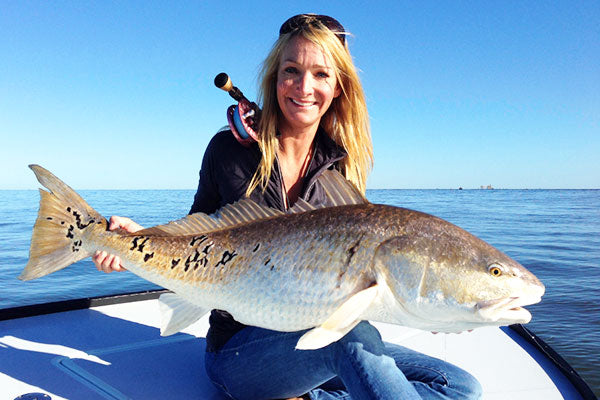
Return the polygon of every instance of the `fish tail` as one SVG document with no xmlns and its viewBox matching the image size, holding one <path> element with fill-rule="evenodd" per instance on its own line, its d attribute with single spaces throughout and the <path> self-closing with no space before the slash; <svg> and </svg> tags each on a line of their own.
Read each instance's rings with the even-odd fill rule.
<svg viewBox="0 0 600 400">
<path fill-rule="evenodd" d="M 40 183 L 51 192 L 40 189 L 40 205 L 37 219 L 33 228 L 28 262 L 18 279 L 29 280 L 39 278 L 64 268 L 80 260 L 92 255 L 92 251 L 87 249 L 84 243 L 89 240 L 89 233 L 96 229 L 95 225 L 107 225 L 106 220 L 83 200 L 74 190 L 48 171 L 38 165 L 30 165 Z"/>
</svg>

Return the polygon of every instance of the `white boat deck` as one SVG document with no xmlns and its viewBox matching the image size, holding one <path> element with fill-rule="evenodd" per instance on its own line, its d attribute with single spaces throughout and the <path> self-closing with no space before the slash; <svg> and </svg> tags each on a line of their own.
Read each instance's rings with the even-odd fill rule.
<svg viewBox="0 0 600 400">
<path fill-rule="evenodd" d="M 206 378 L 203 364 L 204 338 L 208 325 L 207 316 L 180 334 L 164 338 L 159 336 L 159 314 L 156 299 L 136 302 L 109 305 L 60 313 L 0 321 L 0 391 L 5 399 L 13 399 L 25 393 L 38 392 L 47 394 L 53 399 L 178 399 L 183 398 L 206 399 L 224 399 Z M 484 387 L 484 399 L 542 400 L 581 398 L 572 387 L 561 387 L 562 394 L 550 377 L 553 373 L 550 367 L 549 374 L 503 330 L 496 328 L 484 328 L 458 335 L 433 334 L 421 331 L 376 323 L 386 341 L 394 342 L 451 362 L 462 367 L 477 377 Z"/>
</svg>

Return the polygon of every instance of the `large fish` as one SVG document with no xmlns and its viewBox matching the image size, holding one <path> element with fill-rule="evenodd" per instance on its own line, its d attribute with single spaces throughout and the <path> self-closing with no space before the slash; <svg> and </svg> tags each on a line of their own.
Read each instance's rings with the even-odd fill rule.
<svg viewBox="0 0 600 400">
<path fill-rule="evenodd" d="M 297 342 L 298 349 L 316 349 L 339 339 L 362 320 L 373 320 L 433 331 L 456 332 L 487 325 L 504 325 L 529 322 L 531 314 L 521 307 L 540 301 L 545 289 L 542 283 L 521 265 L 493 247 L 458 227 L 434 216 L 393 206 L 371 204 L 336 171 L 328 171 L 319 179 L 334 207 L 316 208 L 301 200 L 287 213 L 260 206 L 247 199 L 225 207 L 212 216 L 198 213 L 176 221 L 130 234 L 108 230 L 108 222 L 69 187 L 41 166 L 30 165 L 38 179 L 50 192 L 40 189 L 40 211 L 33 230 L 29 261 L 19 279 L 28 280 L 42 277 L 102 250 L 118 255 L 127 269 L 140 277 L 171 290 L 160 298 L 162 320 L 161 335 L 173 334 L 194 322 L 211 309 L 227 310 L 240 323 L 282 331 L 295 331 L 312 328 Z"/>
</svg>

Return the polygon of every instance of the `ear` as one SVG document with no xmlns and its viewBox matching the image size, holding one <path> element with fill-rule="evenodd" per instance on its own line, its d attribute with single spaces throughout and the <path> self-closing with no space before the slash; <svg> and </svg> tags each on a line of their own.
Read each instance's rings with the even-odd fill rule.
<svg viewBox="0 0 600 400">
<path fill-rule="evenodd" d="M 336 86 L 334 90 L 334 96 L 332 97 L 336 98 L 339 97 L 342 92 L 342 89 L 338 82 L 337 84 L 336 82 Z"/>
</svg>

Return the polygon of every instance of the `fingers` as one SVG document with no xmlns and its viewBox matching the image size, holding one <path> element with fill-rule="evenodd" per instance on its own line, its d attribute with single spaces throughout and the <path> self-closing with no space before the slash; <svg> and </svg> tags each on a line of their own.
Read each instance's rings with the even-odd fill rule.
<svg viewBox="0 0 600 400">
<path fill-rule="evenodd" d="M 131 233 L 143 229 L 143 227 L 132 220 L 130 218 L 117 216 L 111 216 L 109 223 L 109 230 L 123 229 L 127 232 Z"/>
<path fill-rule="evenodd" d="M 96 251 L 92 259 L 95 266 L 98 270 L 107 273 L 115 271 L 124 271 L 125 269 L 123 266 L 119 257 L 113 254 L 109 254 L 105 251 Z M 113 231 L 114 230 L 121 229 L 130 233 L 143 229 L 143 227 L 133 221 L 129 218 L 117 216 L 112 216 L 109 221 L 109 230 Z"/>
<path fill-rule="evenodd" d="M 109 254 L 104 251 L 97 251 L 92 258 L 95 265 L 98 270 L 103 272 L 108 273 L 115 271 L 123 271 L 126 269 L 121 265 L 121 261 L 119 257 L 113 254 Z"/>
</svg>

